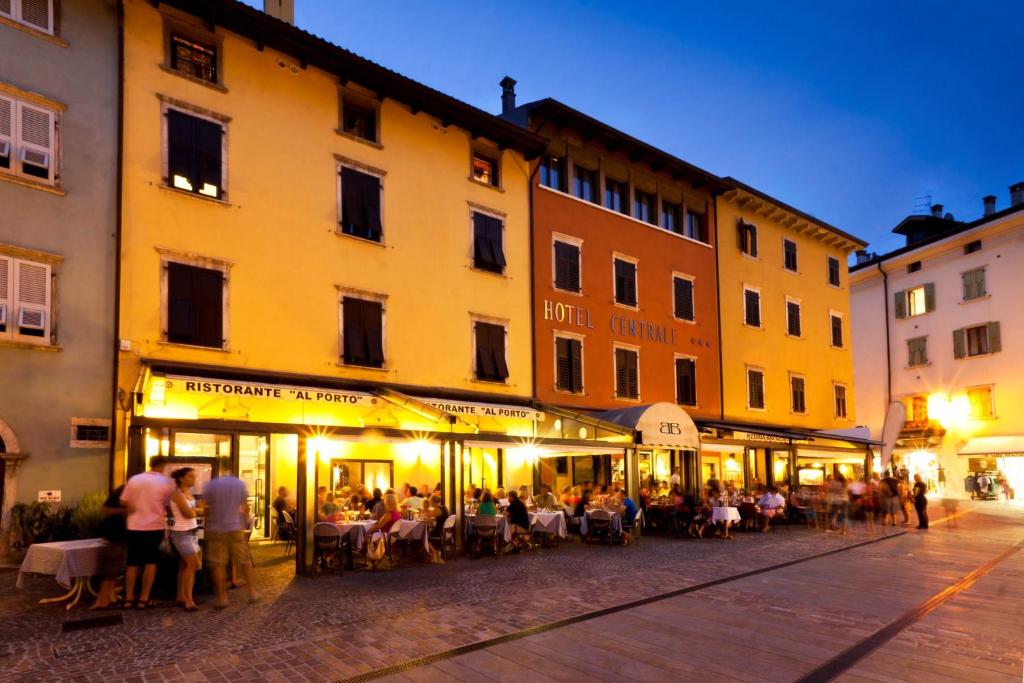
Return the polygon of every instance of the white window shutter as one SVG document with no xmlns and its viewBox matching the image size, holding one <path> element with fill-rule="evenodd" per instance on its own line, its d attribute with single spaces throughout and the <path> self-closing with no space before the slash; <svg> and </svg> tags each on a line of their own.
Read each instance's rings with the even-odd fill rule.
<svg viewBox="0 0 1024 683">
<path fill-rule="evenodd" d="M 17 326 L 44 331 L 43 338 L 48 341 L 50 323 L 48 315 L 51 289 L 50 266 L 29 261 L 15 260 L 16 271 L 14 280 L 15 284 L 14 293 L 18 310 Z"/>
<path fill-rule="evenodd" d="M 18 145 L 20 149 L 20 160 L 35 167 L 47 170 L 49 179 L 52 180 L 54 175 L 54 157 L 53 153 L 55 133 L 53 112 L 18 101 Z"/>
<path fill-rule="evenodd" d="M 14 166 L 13 159 L 13 148 L 15 104 L 13 99 L 0 95 L 0 168 L 7 170 L 13 170 Z"/>
<path fill-rule="evenodd" d="M 8 331 L 10 328 L 10 322 L 12 314 L 11 297 L 11 281 L 13 277 L 12 259 L 10 257 L 0 256 L 0 326 L 4 326 Z"/>
<path fill-rule="evenodd" d="M 13 0 L 0 0 L 0 15 L 11 17 L 13 13 L 13 8 L 12 6 Z"/>
<path fill-rule="evenodd" d="M 53 0 L 21 0 L 21 20 L 25 23 L 44 32 L 49 33 L 53 33 Z"/>
</svg>

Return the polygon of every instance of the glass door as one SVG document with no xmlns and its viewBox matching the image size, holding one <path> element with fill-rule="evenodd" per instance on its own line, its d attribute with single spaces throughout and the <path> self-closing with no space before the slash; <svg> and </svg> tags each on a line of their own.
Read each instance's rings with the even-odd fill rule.
<svg viewBox="0 0 1024 683">
<path fill-rule="evenodd" d="M 269 534 L 269 502 L 267 496 L 267 489 L 269 462 L 269 440 L 267 435 L 239 434 L 238 476 L 245 484 L 248 494 L 248 514 L 254 538 L 267 538 Z"/>
</svg>

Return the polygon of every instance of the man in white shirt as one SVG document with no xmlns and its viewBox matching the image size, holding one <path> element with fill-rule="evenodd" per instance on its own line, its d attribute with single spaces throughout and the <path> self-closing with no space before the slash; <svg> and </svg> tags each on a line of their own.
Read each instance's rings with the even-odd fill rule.
<svg viewBox="0 0 1024 683">
<path fill-rule="evenodd" d="M 680 468 L 675 468 L 670 478 L 669 483 L 671 487 L 679 486 L 681 482 Z"/>
<path fill-rule="evenodd" d="M 785 499 L 779 494 L 778 489 L 775 485 L 771 485 L 758 502 L 762 519 L 762 532 L 766 532 L 769 530 L 770 520 L 777 514 L 781 514 L 785 505 Z"/>
<path fill-rule="evenodd" d="M 125 577 L 125 604 L 130 607 L 135 606 L 135 586 L 141 566 L 142 570 L 141 590 L 139 594 L 138 607 L 143 608 L 152 606 L 150 594 L 156 575 L 157 566 L 160 556 L 159 546 L 164 536 L 167 523 L 167 507 L 173 488 L 173 482 L 162 472 L 167 460 L 164 456 L 157 455 L 150 459 L 150 470 L 132 476 L 125 485 L 119 501 L 127 508 L 126 529 L 127 562 Z"/>
<path fill-rule="evenodd" d="M 400 503 L 401 505 L 410 509 L 417 510 L 422 510 L 423 498 L 418 495 L 418 489 L 415 487 L 410 487 L 410 496 Z"/>
</svg>

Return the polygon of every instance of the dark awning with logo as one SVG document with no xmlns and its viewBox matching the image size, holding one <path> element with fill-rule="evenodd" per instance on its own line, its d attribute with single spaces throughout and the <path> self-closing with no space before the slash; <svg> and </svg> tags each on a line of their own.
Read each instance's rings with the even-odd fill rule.
<svg viewBox="0 0 1024 683">
<path fill-rule="evenodd" d="M 700 439 L 697 427 L 690 416 L 677 405 L 665 402 L 622 409 L 596 413 L 594 417 L 635 430 L 637 434 L 637 445 L 653 446 L 687 450 L 700 450 Z"/>
</svg>

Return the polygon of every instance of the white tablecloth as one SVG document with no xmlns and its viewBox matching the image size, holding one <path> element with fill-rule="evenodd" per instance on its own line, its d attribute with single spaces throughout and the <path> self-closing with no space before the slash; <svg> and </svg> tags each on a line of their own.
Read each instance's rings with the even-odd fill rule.
<svg viewBox="0 0 1024 683">
<path fill-rule="evenodd" d="M 357 551 L 362 549 L 368 536 L 376 526 L 377 522 L 373 520 L 365 520 L 363 521 L 355 521 L 339 522 L 335 524 L 343 534 L 348 534 L 353 549 Z"/>
<path fill-rule="evenodd" d="M 611 515 L 611 531 L 614 533 L 622 533 L 621 515 L 616 511 L 609 511 Z M 587 511 L 584 517 L 580 521 L 580 529 L 581 535 L 586 536 L 588 533 L 588 521 L 593 511 Z"/>
<path fill-rule="evenodd" d="M 391 527 L 391 533 L 394 540 L 413 541 L 421 541 L 425 552 L 429 552 L 429 536 L 427 522 L 420 520 L 400 520 Z"/>
<path fill-rule="evenodd" d="M 506 543 L 511 542 L 511 529 L 506 518 L 502 515 L 496 516 L 497 524 L 497 535 Z M 467 539 L 471 533 L 477 516 L 475 515 L 465 515 L 464 535 Z"/>
<path fill-rule="evenodd" d="M 53 575 L 61 585 L 70 588 L 75 579 L 120 570 L 124 565 L 124 553 L 103 539 L 95 538 L 68 541 L 32 544 L 29 549 L 20 567 L 16 585 L 22 589 L 24 574 L 38 574 Z"/>
<path fill-rule="evenodd" d="M 531 532 L 548 533 L 556 534 L 561 538 L 566 538 L 567 532 L 565 517 L 561 512 L 536 512 L 530 514 L 531 528 Z"/>
<path fill-rule="evenodd" d="M 712 523 L 739 522 L 741 518 L 737 507 L 722 507 L 716 507 L 712 508 Z"/>
</svg>

